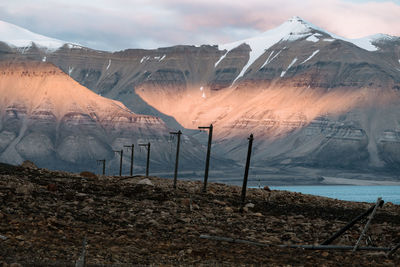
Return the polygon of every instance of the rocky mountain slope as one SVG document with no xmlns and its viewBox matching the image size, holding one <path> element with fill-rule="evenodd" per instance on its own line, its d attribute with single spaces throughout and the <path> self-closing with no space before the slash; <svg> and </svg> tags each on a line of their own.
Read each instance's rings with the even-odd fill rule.
<svg viewBox="0 0 400 267">
<path fill-rule="evenodd" d="M 342 201 L 290 192 L 258 189 L 248 189 L 245 208 L 240 212 L 240 187 L 210 183 L 206 194 L 201 193 L 202 183 L 192 181 L 178 181 L 178 189 L 172 190 L 172 180 L 153 177 L 144 181 L 144 177 L 124 178 L 105 176 L 90 178 L 63 172 L 52 172 L 40 169 L 27 169 L 0 164 L 0 264 L 20 263 L 24 266 L 74 266 L 82 253 L 83 241 L 86 236 L 85 257 L 87 266 L 178 265 L 214 265 L 322 266 L 400 266 L 399 250 L 389 259 L 384 252 L 368 251 L 308 250 L 297 248 L 283 248 L 276 245 L 305 245 L 320 244 L 354 218 L 369 208 L 371 204 Z M 392 247 L 400 241 L 400 206 L 386 203 L 378 209 L 362 244 L 368 239 L 368 246 Z M 365 224 L 360 221 L 332 244 L 354 246 Z M 208 235 L 262 242 L 264 246 L 203 239 L 200 235 Z"/>
<path fill-rule="evenodd" d="M 136 171 L 143 171 L 146 155 L 144 151 L 139 154 L 138 144 L 152 142 L 152 170 L 162 168 L 173 163 L 170 153 L 169 130 L 163 121 L 154 116 L 134 114 L 120 102 L 102 97 L 82 86 L 52 64 L 41 62 L 27 62 L 22 63 L 8 62 L 1 62 L 0 68 L 0 161 L 9 163 L 16 164 L 28 159 L 43 167 L 74 170 L 96 169 L 96 159 L 107 159 L 107 171 L 112 172 L 119 168 L 119 155 L 115 154 L 112 150 L 122 150 L 124 145 L 134 144 L 136 148 L 135 155 Z M 183 162 L 188 164 L 187 159 L 191 162 L 205 151 L 200 145 L 190 150 L 184 148 L 182 156 Z M 129 171 L 130 153 L 125 150 L 124 172 Z M 196 155 L 192 153 L 197 149 L 202 151 Z M 184 143 L 189 140 L 183 138 Z"/>
<path fill-rule="evenodd" d="M 215 124 L 216 141 L 220 146 L 216 150 L 235 160 L 243 161 L 246 148 L 246 137 L 253 132 L 256 138 L 253 164 L 260 166 L 302 166 L 395 171 L 400 165 L 399 95 L 400 83 L 400 38 L 386 35 L 377 35 L 354 40 L 339 37 L 295 16 L 278 27 L 253 38 L 219 46 L 176 46 L 152 50 L 134 49 L 111 53 L 66 44 L 55 51 L 50 52 L 34 44 L 23 49 L 4 44 L 0 46 L 0 60 L 31 60 L 52 62 L 81 84 L 102 95 L 120 101 L 134 112 L 159 116 L 169 125 L 175 128 L 181 125 L 189 129 L 195 129 L 201 125 Z"/>
</svg>

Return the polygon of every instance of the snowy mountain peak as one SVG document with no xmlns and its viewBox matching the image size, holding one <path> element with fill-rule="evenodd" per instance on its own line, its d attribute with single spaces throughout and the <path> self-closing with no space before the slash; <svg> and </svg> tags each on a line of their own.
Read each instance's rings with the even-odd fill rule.
<svg viewBox="0 0 400 267">
<path fill-rule="evenodd" d="M 32 46 L 32 43 L 35 43 L 39 47 L 51 50 L 56 50 L 68 42 L 52 38 L 47 37 L 39 34 L 34 33 L 28 30 L 10 23 L 6 22 L 0 20 L 0 41 L 6 43 L 11 46 L 16 47 L 27 47 Z"/>
<path fill-rule="evenodd" d="M 284 23 L 288 23 L 294 25 L 300 25 L 298 24 L 306 26 L 307 28 L 311 28 L 315 27 L 314 25 L 308 22 L 300 17 L 296 16 L 295 16 L 291 18 Z"/>
<path fill-rule="evenodd" d="M 313 37 L 314 33 L 318 35 L 322 35 L 319 33 L 315 33 L 317 31 L 324 31 L 317 27 L 307 22 L 299 17 L 293 17 L 276 28 L 267 31 L 255 37 L 227 44 L 221 45 L 218 48 L 229 51 L 239 46 L 244 43 L 249 45 L 251 49 L 250 54 L 249 60 L 235 81 L 239 78 L 243 76 L 246 71 L 254 61 L 264 53 L 268 49 L 274 45 L 282 41 L 294 41 L 305 38 L 309 41 L 314 42 L 317 37 L 311 38 L 311 40 L 308 39 L 309 37 Z M 223 59 L 222 57 L 219 62 Z"/>
<path fill-rule="evenodd" d="M 333 41 L 336 39 L 351 43 L 362 49 L 369 51 L 375 51 L 379 49 L 375 44 L 382 40 L 387 40 L 395 38 L 391 36 L 382 34 L 378 34 L 367 37 L 356 39 L 349 39 L 336 35 L 316 26 L 297 16 L 294 16 L 279 26 L 262 33 L 255 37 L 222 45 L 219 45 L 219 49 L 226 50 L 228 51 L 219 59 L 215 65 L 216 66 L 222 61 L 229 51 L 243 44 L 247 44 L 251 49 L 248 61 L 234 81 L 242 77 L 249 67 L 267 50 L 279 42 L 292 42 L 302 40 L 316 43 L 320 41 Z"/>
</svg>

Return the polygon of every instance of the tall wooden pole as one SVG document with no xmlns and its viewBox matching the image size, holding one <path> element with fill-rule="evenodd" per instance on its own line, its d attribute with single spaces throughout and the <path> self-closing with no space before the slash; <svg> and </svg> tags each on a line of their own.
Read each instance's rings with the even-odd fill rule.
<svg viewBox="0 0 400 267">
<path fill-rule="evenodd" d="M 251 154 L 252 150 L 252 146 L 254 138 L 252 133 L 248 139 L 249 140 L 247 157 L 245 169 L 244 177 L 243 181 L 241 198 L 242 204 L 244 204 L 246 195 L 247 186 L 248 176 L 250 164 Z"/>
<path fill-rule="evenodd" d="M 204 178 L 203 192 L 205 193 L 207 188 L 207 184 L 209 168 L 210 157 L 212 140 L 213 126 L 211 123 L 210 126 L 204 127 L 197 127 L 200 129 L 208 129 L 209 131 L 208 144 L 207 151 L 206 162 Z"/>
<path fill-rule="evenodd" d="M 173 188 L 176 189 L 177 178 L 178 168 L 179 159 L 180 141 L 180 137 L 182 133 L 180 130 L 177 132 L 170 132 L 170 134 L 178 135 L 177 136 L 177 142 L 176 159 L 175 164 L 174 177 Z"/>
<path fill-rule="evenodd" d="M 149 171 L 150 155 L 150 146 L 151 146 L 150 142 L 146 144 L 139 144 L 139 146 L 143 146 L 147 148 L 147 155 L 146 170 L 146 177 L 150 176 L 149 175 Z"/>
<path fill-rule="evenodd" d="M 106 159 L 102 159 L 104 160 L 97 160 L 98 165 L 100 163 L 102 163 L 102 175 L 105 175 L 105 171 Z"/>
<path fill-rule="evenodd" d="M 134 144 L 133 144 L 129 146 L 125 146 L 123 147 L 130 148 L 131 150 L 131 159 L 130 172 L 130 176 L 133 176 L 133 171 L 134 155 Z"/>
<path fill-rule="evenodd" d="M 119 151 L 113 151 L 115 152 L 119 154 L 120 154 L 120 165 L 119 172 L 119 176 L 122 176 L 122 169 L 123 155 L 123 151 L 122 149 Z"/>
</svg>

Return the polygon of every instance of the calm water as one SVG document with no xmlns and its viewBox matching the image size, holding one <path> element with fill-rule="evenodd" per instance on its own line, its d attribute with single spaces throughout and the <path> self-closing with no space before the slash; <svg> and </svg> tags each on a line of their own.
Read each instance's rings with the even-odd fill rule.
<svg viewBox="0 0 400 267">
<path fill-rule="evenodd" d="M 321 196 L 343 200 L 362 202 L 376 202 L 377 198 L 380 197 L 386 202 L 391 202 L 396 204 L 400 204 L 400 186 L 272 186 L 269 188 L 276 190 L 283 190 Z"/>
</svg>

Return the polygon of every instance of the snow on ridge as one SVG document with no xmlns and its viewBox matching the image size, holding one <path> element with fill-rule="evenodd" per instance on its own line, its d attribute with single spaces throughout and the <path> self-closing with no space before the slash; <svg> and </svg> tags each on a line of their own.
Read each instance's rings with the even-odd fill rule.
<svg viewBox="0 0 400 267">
<path fill-rule="evenodd" d="M 368 36 L 361 38 L 351 39 L 339 36 L 329 32 L 325 31 L 328 34 L 334 39 L 328 39 L 324 39 L 324 41 L 330 41 L 328 42 L 334 41 L 335 38 L 344 41 L 349 42 L 363 49 L 371 52 L 376 51 L 380 49 L 373 44 L 373 43 L 378 41 L 385 40 L 391 40 L 397 37 L 394 37 L 389 35 L 383 34 L 376 34 Z"/>
<path fill-rule="evenodd" d="M 223 53 L 225 54 L 221 56 L 219 60 L 215 63 L 214 67 L 217 67 L 220 62 L 225 58 L 229 51 L 225 52 L 227 53 Z"/>
<path fill-rule="evenodd" d="M 320 50 L 319 49 L 315 51 L 308 57 L 308 58 L 301 63 L 300 64 L 306 63 L 308 61 L 316 55 Z"/>
<path fill-rule="evenodd" d="M 49 50 L 56 50 L 68 43 L 67 42 L 60 40 L 52 38 L 46 37 L 46 36 L 34 33 L 26 29 L 0 20 L 0 40 L 6 43 L 11 46 L 19 48 L 24 47 L 29 47 L 35 44 L 41 48 L 45 48 Z"/>
<path fill-rule="evenodd" d="M 108 70 L 111 64 L 111 59 L 109 59 L 108 64 L 106 68 L 106 70 Z"/>
<path fill-rule="evenodd" d="M 284 77 L 284 76 L 289 69 L 296 63 L 297 59 L 297 56 L 296 59 L 295 57 L 284 72 L 283 70 L 280 76 L 280 77 Z"/>
</svg>

